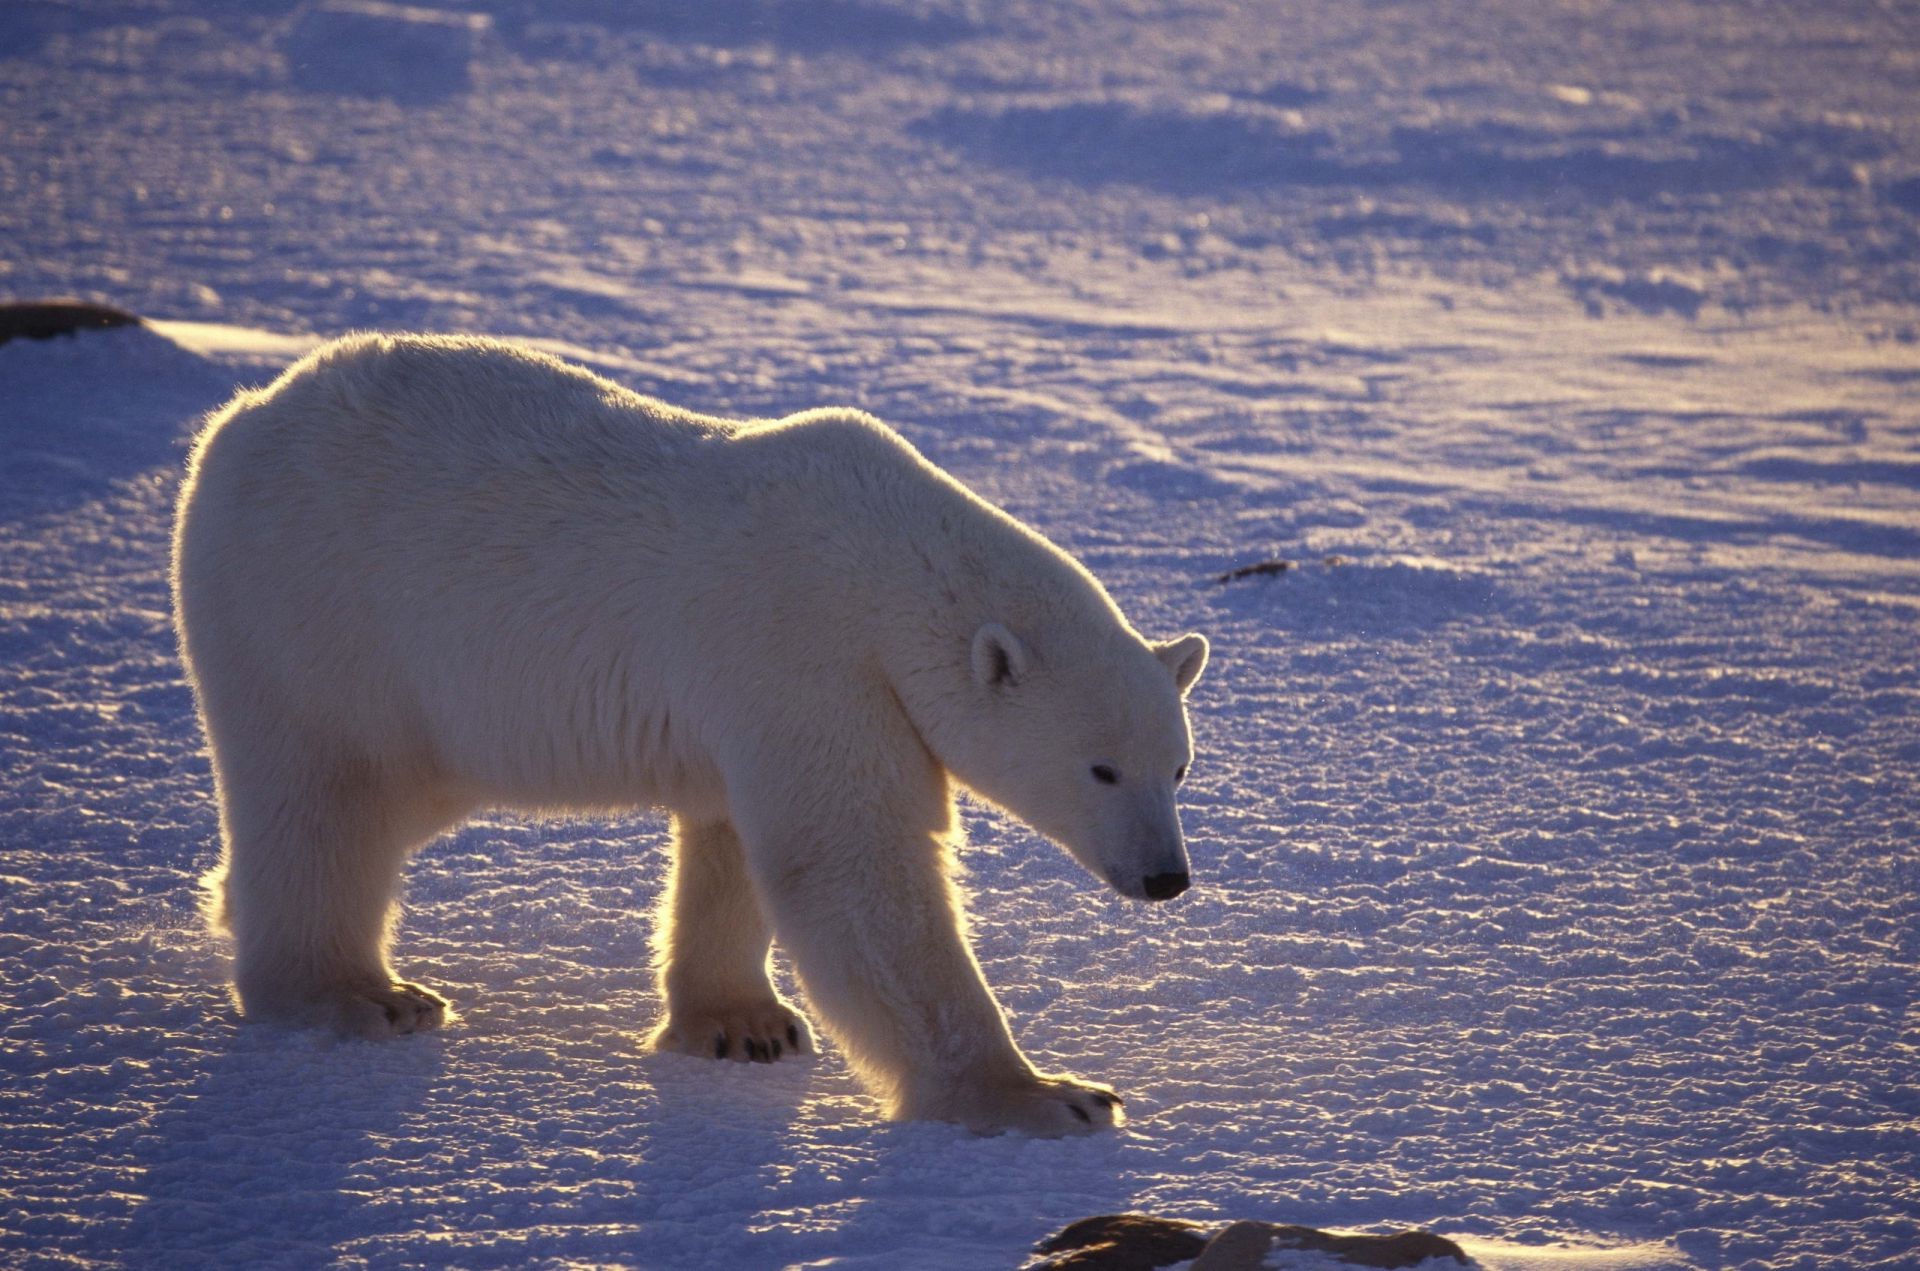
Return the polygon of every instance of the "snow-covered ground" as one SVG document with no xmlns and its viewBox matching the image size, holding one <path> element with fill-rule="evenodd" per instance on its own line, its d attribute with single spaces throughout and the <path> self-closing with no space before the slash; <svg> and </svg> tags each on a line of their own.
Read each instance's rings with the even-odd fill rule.
<svg viewBox="0 0 1920 1271">
<path fill-rule="evenodd" d="M 0 348 L 0 1263 L 159 1266 L 254 1264 L 1013 1267 L 1033 1240 L 1079 1216 L 1123 1210 L 1353 1227 L 1425 1224 L 1497 1260 L 1564 1241 L 1708 1267 L 1905 1267 L 1920 1253 L 1920 17 L 1909 4 L 1456 0 L 1252 3 L 490 0 L 466 11 L 323 12 L 241 0 L 8 0 L 0 6 L 0 298 L 80 293 L 176 323 Z M 195 924 L 193 881 L 215 851 L 210 782 L 167 624 L 168 507 L 194 416 L 326 335 L 369 325 L 534 337 L 639 389 L 717 414 L 766 415 L 837 401 L 874 409 L 959 476 L 1084 557 L 1147 632 L 1208 631 L 1216 657 L 1193 703 L 1200 760 L 1186 788 L 1197 889 L 1151 910 L 1114 899 L 1021 826 L 970 810 L 977 949 L 1031 1055 L 1120 1087 L 1134 1121 L 1124 1135 L 1071 1142 L 974 1139 L 943 1125 L 882 1125 L 838 1058 L 761 1068 L 648 1055 L 647 911 L 661 883 L 662 823 L 483 821 L 430 848 L 413 865 L 400 965 L 455 998 L 461 1018 L 442 1034 L 378 1046 L 240 1025 L 223 994 L 224 950 Z"/>
</svg>

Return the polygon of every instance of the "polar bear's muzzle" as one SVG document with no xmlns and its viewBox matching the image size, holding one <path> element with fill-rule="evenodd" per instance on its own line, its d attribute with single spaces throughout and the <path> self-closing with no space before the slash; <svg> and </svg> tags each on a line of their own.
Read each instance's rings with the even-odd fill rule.
<svg viewBox="0 0 1920 1271">
<path fill-rule="evenodd" d="M 1170 899 L 1187 890 L 1190 884 L 1190 877 L 1188 871 L 1183 870 L 1175 872 L 1164 872 L 1145 877 L 1142 881 L 1142 889 L 1147 900 L 1157 902 Z"/>
<path fill-rule="evenodd" d="M 1182 859 L 1165 862 L 1165 867 L 1156 872 L 1143 874 L 1114 869 L 1104 869 L 1095 872 L 1118 892 L 1129 899 L 1159 903 L 1172 899 L 1186 892 L 1192 883 L 1186 861 Z"/>
</svg>

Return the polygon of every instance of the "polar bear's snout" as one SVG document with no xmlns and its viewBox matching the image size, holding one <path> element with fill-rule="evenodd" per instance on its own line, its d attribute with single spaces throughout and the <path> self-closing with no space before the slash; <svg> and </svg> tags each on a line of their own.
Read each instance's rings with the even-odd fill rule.
<svg viewBox="0 0 1920 1271">
<path fill-rule="evenodd" d="M 1130 876 L 1117 871 L 1108 871 L 1107 880 L 1118 893 L 1132 900 L 1142 900 L 1156 903 L 1172 899 L 1188 890 L 1192 882 L 1186 862 L 1182 860 L 1165 868 Z"/>
<path fill-rule="evenodd" d="M 1109 863 L 1106 868 L 1097 871 L 1120 893 L 1130 899 L 1158 902 L 1169 900 L 1188 890 L 1191 884 L 1190 865 L 1183 837 L 1178 831 L 1177 826 L 1169 832 L 1153 835 L 1128 854 L 1132 864 Z"/>
<path fill-rule="evenodd" d="M 1191 880 L 1188 871 L 1181 870 L 1176 872 L 1163 872 L 1146 877 L 1143 881 L 1142 886 L 1146 899 L 1157 902 L 1173 898 L 1188 889 Z"/>
</svg>

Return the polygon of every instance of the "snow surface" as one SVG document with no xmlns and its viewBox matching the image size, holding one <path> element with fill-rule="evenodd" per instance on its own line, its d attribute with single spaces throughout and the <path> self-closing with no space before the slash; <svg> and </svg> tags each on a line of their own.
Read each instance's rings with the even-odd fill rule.
<svg viewBox="0 0 1920 1271">
<path fill-rule="evenodd" d="M 1706 1267 L 1913 1267 L 1920 1242 L 1920 314 L 1920 21 L 1911 5 L 1501 0 L 1227 3 L 489 0 L 467 12 L 202 0 L 8 0 L 0 20 L 0 294 L 102 298 L 176 323 L 0 350 L 0 1262 L 37 1265 L 521 1265 L 1003 1268 L 1068 1220 L 1122 1210 L 1364 1228 L 1415 1223 L 1545 1260 L 1558 1241 Z M 662 823 L 483 821 L 431 847 L 413 865 L 399 965 L 455 998 L 461 1018 L 442 1034 L 378 1046 L 240 1025 L 223 994 L 224 950 L 195 924 L 193 880 L 215 850 L 209 777 L 169 633 L 164 571 L 169 504 L 194 416 L 325 335 L 372 325 L 534 337 L 639 389 L 712 412 L 758 416 L 838 401 L 874 409 L 961 477 L 1083 556 L 1147 632 L 1208 631 L 1217 655 L 1193 703 L 1200 758 L 1187 789 L 1196 891 L 1151 910 L 1113 899 L 1020 825 L 970 809 L 976 947 L 1032 1056 L 1119 1086 L 1133 1126 L 1097 1141 L 976 1140 L 940 1125 L 882 1125 L 838 1058 L 763 1068 L 648 1055 L 647 911 L 661 882 Z M 1222 583 L 1218 575 L 1271 558 L 1297 567 Z M 315 61 L 314 42 L 345 41 L 365 57 Z"/>
</svg>

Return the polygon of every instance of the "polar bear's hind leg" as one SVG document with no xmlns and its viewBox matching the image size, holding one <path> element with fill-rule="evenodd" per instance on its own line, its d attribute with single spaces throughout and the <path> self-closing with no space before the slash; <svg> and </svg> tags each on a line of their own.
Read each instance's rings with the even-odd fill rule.
<svg viewBox="0 0 1920 1271">
<path fill-rule="evenodd" d="M 458 818 L 451 803 L 417 784 L 398 782 L 367 763 L 333 763 L 270 745 L 250 753 L 216 750 L 216 778 L 222 806 L 224 850 L 220 866 L 209 879 L 215 915 L 234 937 L 234 984 L 245 1015 L 327 1027 L 349 1035 L 378 1037 L 438 1028 L 447 1011 L 444 997 L 394 975 L 386 963 L 399 876 L 407 851 Z"/>
<path fill-rule="evenodd" d="M 655 927 L 656 963 L 667 1016 L 651 1037 L 652 1048 L 725 1059 L 770 1062 L 812 1050 L 808 1023 L 778 996 L 767 972 L 771 933 L 748 874 L 739 838 L 728 821 L 699 823 L 675 816 L 672 869 Z"/>
</svg>

